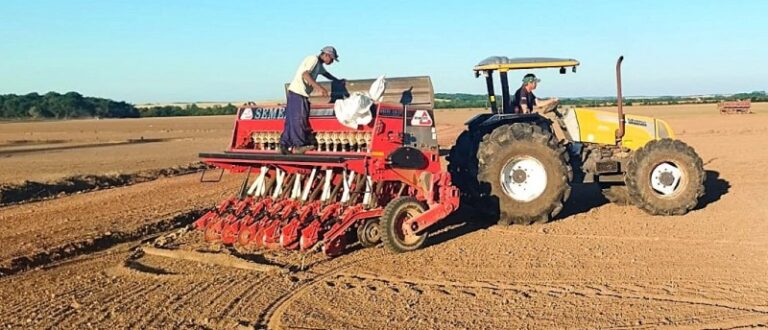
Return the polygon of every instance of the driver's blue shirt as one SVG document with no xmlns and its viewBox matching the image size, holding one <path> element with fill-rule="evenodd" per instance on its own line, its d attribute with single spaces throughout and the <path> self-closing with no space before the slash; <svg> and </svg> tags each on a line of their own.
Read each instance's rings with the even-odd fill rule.
<svg viewBox="0 0 768 330">
<path fill-rule="evenodd" d="M 524 87 L 520 87 L 514 94 L 512 101 L 512 108 L 514 113 L 523 113 L 524 105 L 531 113 L 535 105 L 536 96 L 532 92 L 528 92 Z"/>
</svg>

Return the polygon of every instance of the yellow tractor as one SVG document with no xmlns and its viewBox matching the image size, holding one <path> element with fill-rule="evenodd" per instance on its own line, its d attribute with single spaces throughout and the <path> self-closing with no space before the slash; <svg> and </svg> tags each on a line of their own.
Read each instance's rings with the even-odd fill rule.
<svg viewBox="0 0 768 330">
<path fill-rule="evenodd" d="M 467 128 L 458 138 L 448 157 L 453 183 L 462 191 L 462 202 L 493 213 L 498 219 L 499 224 L 526 224 L 547 222 L 557 215 L 570 195 L 573 183 L 598 183 L 606 198 L 615 203 L 632 204 L 652 215 L 682 215 L 695 208 L 704 191 L 705 174 L 702 161 L 693 148 L 675 138 L 673 131 L 665 121 L 649 117 L 625 115 L 623 111 L 621 89 L 621 56 L 616 63 L 618 113 L 582 108 L 550 106 L 528 114 L 514 112 L 509 90 L 508 71 L 553 68 L 564 74 L 570 69 L 575 72 L 579 62 L 573 59 L 547 58 L 510 58 L 497 56 L 488 58 L 472 68 L 476 77 L 484 76 L 487 88 L 490 112 L 475 116 L 466 123 Z M 501 105 L 497 104 L 493 74 L 498 71 L 502 89 Z"/>
</svg>

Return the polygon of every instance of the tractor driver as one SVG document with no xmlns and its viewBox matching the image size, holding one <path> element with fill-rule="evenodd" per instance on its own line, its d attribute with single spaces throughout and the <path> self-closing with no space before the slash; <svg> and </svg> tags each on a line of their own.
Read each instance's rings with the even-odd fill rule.
<svg viewBox="0 0 768 330">
<path fill-rule="evenodd" d="M 512 100 L 514 113 L 532 113 L 536 106 L 545 107 L 559 101 L 557 98 L 552 98 L 542 101 L 533 94 L 533 90 L 536 89 L 537 85 L 540 80 L 534 74 L 530 73 L 524 76 L 522 85 L 515 93 Z"/>
<path fill-rule="evenodd" d="M 319 74 L 333 81 L 345 81 L 337 78 L 325 70 L 324 65 L 331 65 L 334 61 L 338 61 L 338 55 L 336 49 L 330 45 L 322 48 L 319 55 L 310 55 L 303 60 L 296 72 L 288 88 L 287 102 L 285 112 L 284 128 L 280 140 L 280 152 L 287 155 L 292 148 L 294 154 L 302 154 L 309 150 L 314 150 L 315 146 L 311 144 L 311 131 L 308 120 L 310 111 L 309 96 L 315 88 L 324 96 L 329 96 L 329 91 L 317 83 L 316 79 Z"/>
</svg>

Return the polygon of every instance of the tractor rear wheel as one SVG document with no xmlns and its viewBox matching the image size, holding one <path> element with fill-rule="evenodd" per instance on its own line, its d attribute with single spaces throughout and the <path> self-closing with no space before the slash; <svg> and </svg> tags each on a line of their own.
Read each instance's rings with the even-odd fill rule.
<svg viewBox="0 0 768 330">
<path fill-rule="evenodd" d="M 670 139 L 663 139 L 650 142 L 635 152 L 628 164 L 625 179 L 630 199 L 636 206 L 652 215 L 683 215 L 697 206 L 699 198 L 704 195 L 704 184 L 705 174 L 702 161 L 693 148 L 681 141 Z"/>
<path fill-rule="evenodd" d="M 477 206 L 479 194 L 478 167 L 477 152 L 479 141 L 474 139 L 470 131 L 464 131 L 459 136 L 456 141 L 455 145 L 451 148 L 447 157 L 448 164 L 447 168 L 451 175 L 451 182 L 458 188 L 461 193 L 461 203 Z"/>
<path fill-rule="evenodd" d="M 502 225 L 517 224 L 545 223 L 560 212 L 571 191 L 569 183 L 572 178 L 572 173 L 565 147 L 559 144 L 552 134 L 537 125 L 525 123 L 514 123 L 510 125 L 500 126 L 484 137 L 477 153 L 479 164 L 479 181 L 484 194 L 494 208 L 498 210 L 498 223 Z"/>
<path fill-rule="evenodd" d="M 427 236 L 426 233 L 419 235 L 412 233 L 409 228 L 405 228 L 404 223 L 407 220 L 413 218 L 426 211 L 426 206 L 413 197 L 400 197 L 389 202 L 383 211 L 380 221 L 381 236 L 383 244 L 392 251 L 399 253 L 411 251 L 418 249 L 424 245 Z"/>
<path fill-rule="evenodd" d="M 381 242 L 381 233 L 379 223 L 379 219 L 373 218 L 364 221 L 357 229 L 357 236 L 359 241 L 363 247 L 372 247 L 376 245 Z"/>
</svg>

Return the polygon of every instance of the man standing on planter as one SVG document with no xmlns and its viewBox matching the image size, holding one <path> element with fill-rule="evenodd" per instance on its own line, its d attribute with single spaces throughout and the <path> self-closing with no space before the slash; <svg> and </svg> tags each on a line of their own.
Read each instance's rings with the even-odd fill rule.
<svg viewBox="0 0 768 330">
<path fill-rule="evenodd" d="M 280 152 L 287 155 L 291 148 L 294 154 L 302 154 L 315 148 L 311 143 L 311 130 L 308 123 L 308 119 L 310 111 L 309 96 L 315 88 L 323 96 L 329 96 L 329 91 L 316 82 L 316 77 L 321 75 L 333 81 L 340 80 L 325 70 L 324 65 L 331 65 L 334 61 L 338 61 L 338 55 L 336 49 L 331 46 L 325 46 L 318 55 L 310 55 L 303 60 L 288 88 L 287 103 L 285 111 L 285 122 L 280 141 Z"/>
</svg>

